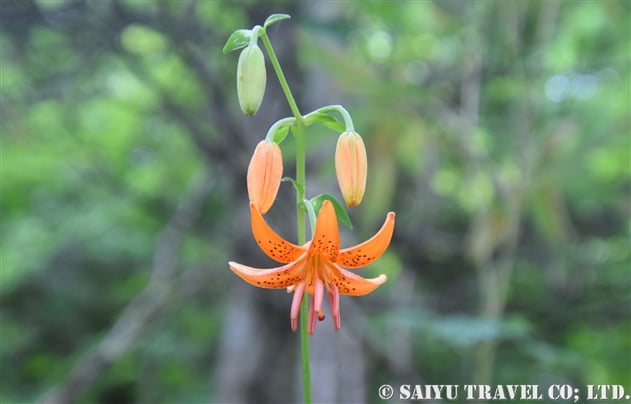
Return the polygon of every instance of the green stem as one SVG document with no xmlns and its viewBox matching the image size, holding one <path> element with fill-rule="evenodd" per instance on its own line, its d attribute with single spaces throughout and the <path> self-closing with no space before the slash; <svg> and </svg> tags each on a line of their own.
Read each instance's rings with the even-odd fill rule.
<svg viewBox="0 0 631 404">
<path fill-rule="evenodd" d="M 284 138 L 287 132 L 279 133 L 280 129 L 284 127 L 289 127 L 296 122 L 296 118 L 292 117 L 288 117 L 290 118 L 286 118 L 276 121 L 270 128 L 266 136 L 266 140 L 275 142 L 279 145 Z M 289 130 L 289 128 L 286 129 Z"/>
<path fill-rule="evenodd" d="M 305 125 L 301 123 L 297 123 L 294 127 L 294 133 L 296 141 L 296 180 L 301 186 L 297 193 L 296 202 L 298 209 L 297 208 L 298 231 L 298 244 L 303 245 L 306 241 L 306 215 L 305 217 L 306 209 L 302 206 L 305 196 L 306 174 L 306 166 L 305 162 L 306 158 Z"/>
<path fill-rule="evenodd" d="M 306 156 L 305 127 L 303 123 L 299 122 L 295 127 L 294 133 L 296 141 L 296 181 L 302 185 L 297 193 L 296 203 L 297 205 L 297 220 L 298 242 L 299 245 L 306 243 L 306 211 L 302 204 L 305 196 L 306 174 L 305 164 Z M 312 403 L 311 396 L 310 359 L 309 350 L 308 327 L 308 298 L 304 298 L 301 304 L 300 313 L 300 332 L 303 380 L 304 392 L 304 400 L 306 404 Z"/>
<path fill-rule="evenodd" d="M 302 115 L 299 110 L 296 102 L 292 94 L 279 62 L 274 51 L 271 43 L 266 33 L 265 29 L 260 29 L 260 35 L 269 57 L 276 74 L 278 78 L 283 91 L 287 99 L 288 103 L 293 115 L 295 116 L 298 121 L 302 120 Z"/>
<path fill-rule="evenodd" d="M 297 234 L 298 244 L 302 245 L 306 243 L 306 210 L 303 205 L 306 191 L 306 151 L 305 126 L 303 117 L 300 112 L 269 39 L 264 28 L 260 30 L 260 35 L 290 108 L 296 120 L 294 127 L 294 134 L 296 141 L 296 182 L 301 185 L 297 190 L 296 206 L 297 206 Z M 304 298 L 301 304 L 300 313 L 300 334 L 302 365 L 304 400 L 306 404 L 312 404 L 311 391 L 310 362 L 308 330 L 308 299 Z"/>
</svg>

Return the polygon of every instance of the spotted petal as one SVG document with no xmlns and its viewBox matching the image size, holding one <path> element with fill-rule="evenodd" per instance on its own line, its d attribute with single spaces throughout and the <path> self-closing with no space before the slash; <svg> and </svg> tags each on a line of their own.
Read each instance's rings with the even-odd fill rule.
<svg viewBox="0 0 631 404">
<path fill-rule="evenodd" d="M 383 254 L 389 245 L 392 237 L 395 221 L 395 212 L 389 212 L 385 221 L 382 227 L 372 238 L 358 245 L 340 250 L 336 263 L 344 267 L 357 268 L 365 266 L 373 262 Z"/>
<path fill-rule="evenodd" d="M 332 202 L 328 200 L 324 200 L 317 218 L 314 235 L 310 245 L 309 252 L 310 256 L 318 254 L 328 260 L 335 262 L 339 249 L 339 230 L 335 211 Z"/>
<path fill-rule="evenodd" d="M 251 267 L 234 262 L 229 262 L 230 269 L 247 282 L 254 286 L 264 288 L 285 288 L 300 282 L 304 276 L 301 272 L 304 268 L 305 258 L 299 260 L 279 267 L 268 269 L 260 269 Z"/>
<path fill-rule="evenodd" d="M 282 263 L 289 263 L 296 260 L 304 251 L 304 249 L 292 243 L 288 242 L 271 229 L 253 203 L 250 203 L 252 232 L 255 239 L 262 251 L 271 258 Z"/>
<path fill-rule="evenodd" d="M 329 282 L 335 285 L 341 294 L 347 295 L 358 296 L 365 295 L 373 291 L 382 284 L 387 281 L 387 276 L 382 274 L 375 278 L 369 279 L 361 277 L 334 264 L 329 264 L 327 276 Z"/>
</svg>

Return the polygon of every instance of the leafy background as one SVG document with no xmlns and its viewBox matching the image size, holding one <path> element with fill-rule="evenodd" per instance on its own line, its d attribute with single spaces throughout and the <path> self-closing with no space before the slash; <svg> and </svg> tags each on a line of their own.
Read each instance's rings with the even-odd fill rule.
<svg viewBox="0 0 631 404">
<path fill-rule="evenodd" d="M 222 55 L 221 48 L 232 30 L 260 24 L 273 12 L 293 15 L 268 30 L 303 112 L 332 103 L 346 105 L 369 150 L 369 182 L 364 204 L 350 211 L 354 232 L 343 230 L 344 247 L 367 238 L 378 228 L 388 210 L 397 211 L 397 225 L 390 251 L 365 271 L 366 276 L 386 272 L 390 281 L 368 297 L 342 299 L 343 330 L 335 334 L 327 318 L 311 339 L 314 397 L 317 402 L 376 402 L 378 385 L 502 383 L 523 384 L 621 384 L 631 392 L 631 183 L 629 1 L 510 1 L 302 2 L 4 0 L 0 3 L 1 179 L 1 401 L 109 403 L 286 402 L 301 400 L 297 336 L 289 332 L 289 296 L 283 291 L 256 290 L 232 275 L 225 262 L 232 260 L 263 267 L 274 264 L 259 252 L 249 233 L 245 173 L 250 154 L 273 122 L 290 114 L 270 67 L 264 105 L 255 118 L 241 116 L 236 99 L 236 54 Z M 332 157 L 337 134 L 325 129 L 309 129 L 308 193 L 337 192 Z M 289 239 L 294 232 L 291 185 L 285 184 L 267 220 Z M 283 143 L 287 173 L 292 173 L 292 140 Z"/>
</svg>

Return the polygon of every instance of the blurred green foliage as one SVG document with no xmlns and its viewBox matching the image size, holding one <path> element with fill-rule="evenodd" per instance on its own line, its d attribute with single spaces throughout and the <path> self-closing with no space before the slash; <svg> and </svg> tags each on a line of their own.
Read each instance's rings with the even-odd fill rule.
<svg viewBox="0 0 631 404">
<path fill-rule="evenodd" d="M 494 383 L 622 384 L 631 391 L 631 148 L 630 3 L 626 1 L 392 2 L 169 2 L 40 0 L 0 2 L 1 194 L 0 292 L 2 300 L 0 395 L 1 402 L 32 402 L 65 379 L 77 361 L 100 342 L 121 313 L 150 282 L 158 240 L 198 172 L 208 170 L 214 187 L 202 204 L 199 217 L 185 232 L 176 258 L 179 273 L 198 269 L 205 274 L 184 297 L 173 297 L 150 321 L 140 341 L 75 398 L 81 402 L 202 402 L 218 400 L 213 388 L 221 368 L 219 345 L 232 285 L 237 284 L 223 263 L 255 247 L 241 245 L 250 235 L 232 222 L 246 209 L 243 181 L 249 149 L 226 129 L 246 127 L 236 105 L 234 78 L 236 59 L 220 53 L 227 36 L 235 29 L 260 24 L 268 14 L 289 12 L 293 17 L 270 30 L 291 76 L 304 79 L 296 92 L 310 104 L 342 103 L 352 112 L 357 129 L 367 141 L 370 169 L 365 203 L 351 214 L 357 235 L 372 233 L 387 210 L 397 211 L 397 229 L 390 251 L 368 270 L 368 274 L 386 273 L 390 280 L 372 299 L 364 300 L 370 330 L 380 343 L 366 352 L 366 396 L 377 401 L 376 387 L 384 383 L 415 383 L 418 374 L 429 384 L 471 383 L 476 369 L 475 351 L 484 341 L 496 344 Z M 395 328 L 410 334 L 412 370 L 395 370 L 393 347 L 386 342 Z M 502 293 L 484 284 L 484 275 L 508 274 L 506 299 L 495 319 L 486 317 L 484 302 Z M 257 125 L 265 126 L 282 117 L 286 107 L 268 91 Z M 320 181 L 335 190 L 332 155 L 312 162 Z M 334 141 L 310 140 L 312 147 L 330 148 Z M 251 146 L 266 134 L 243 134 Z M 399 294 L 400 285 L 413 285 L 408 294 Z"/>
</svg>

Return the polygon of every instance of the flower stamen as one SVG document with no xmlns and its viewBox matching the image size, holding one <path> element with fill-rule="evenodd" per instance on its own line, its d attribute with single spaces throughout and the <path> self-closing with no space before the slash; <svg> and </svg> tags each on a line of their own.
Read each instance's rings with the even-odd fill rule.
<svg viewBox="0 0 631 404">
<path fill-rule="evenodd" d="M 294 295 L 292 299 L 291 312 L 290 310 L 291 327 L 292 331 L 296 331 L 298 327 L 298 318 L 300 309 L 300 305 L 302 301 L 306 284 L 302 282 L 295 287 Z"/>
</svg>

